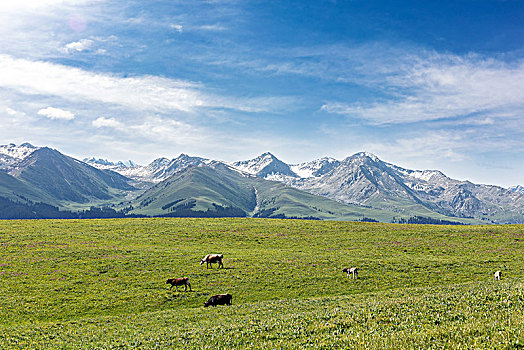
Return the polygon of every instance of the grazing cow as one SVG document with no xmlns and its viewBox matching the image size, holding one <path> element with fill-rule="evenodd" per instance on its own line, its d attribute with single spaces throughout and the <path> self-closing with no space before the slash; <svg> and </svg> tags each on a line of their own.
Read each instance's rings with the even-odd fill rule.
<svg viewBox="0 0 524 350">
<path fill-rule="evenodd" d="M 209 268 L 210 264 L 212 269 L 212 263 L 218 263 L 218 268 L 222 267 L 223 269 L 224 267 L 222 262 L 223 256 L 222 254 L 208 254 L 200 261 L 200 265 L 206 263 L 207 268 Z"/>
<path fill-rule="evenodd" d="M 187 291 L 187 289 L 188 285 L 191 292 L 191 287 L 188 276 L 183 278 L 176 278 L 168 279 L 166 282 L 166 284 L 171 284 L 170 290 L 174 285 L 176 289 L 177 292 L 178 290 L 178 286 L 184 285 L 185 287 L 185 291 Z"/>
<path fill-rule="evenodd" d="M 496 271 L 494 274 L 494 279 L 496 280 L 500 280 L 501 278 L 501 271 Z"/>
<path fill-rule="evenodd" d="M 212 306 L 215 307 L 218 305 L 232 305 L 231 300 L 232 302 L 232 295 L 228 294 L 218 294 L 220 295 L 215 295 L 211 297 L 208 301 L 204 303 L 204 307 Z"/>
<path fill-rule="evenodd" d="M 341 271 L 347 273 L 347 277 L 349 278 L 351 273 L 353 279 L 358 279 L 358 268 L 356 267 L 352 267 L 350 268 L 345 268 Z"/>
</svg>

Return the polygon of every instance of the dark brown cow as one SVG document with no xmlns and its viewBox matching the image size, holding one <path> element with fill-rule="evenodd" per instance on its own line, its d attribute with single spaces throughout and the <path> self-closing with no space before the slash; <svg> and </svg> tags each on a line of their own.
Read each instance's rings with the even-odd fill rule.
<svg viewBox="0 0 524 350">
<path fill-rule="evenodd" d="M 341 271 L 347 273 L 347 277 L 349 278 L 351 273 L 353 279 L 358 279 L 358 268 L 356 267 L 352 267 L 350 268 L 345 268 Z"/>
<path fill-rule="evenodd" d="M 176 289 L 177 292 L 178 290 L 178 286 L 184 285 L 185 287 L 185 291 L 187 291 L 187 289 L 188 285 L 191 292 L 191 287 L 188 276 L 183 278 L 176 278 L 168 279 L 166 282 L 166 284 L 171 284 L 170 290 L 174 285 Z"/>
<path fill-rule="evenodd" d="M 204 303 L 204 307 L 212 306 L 215 307 L 218 305 L 232 305 L 231 300 L 232 302 L 232 295 L 228 294 L 218 294 L 220 295 L 215 295 L 211 297 L 208 301 Z"/>
<path fill-rule="evenodd" d="M 221 254 L 208 254 L 202 259 L 201 259 L 200 263 L 202 266 L 205 262 L 208 269 L 211 264 L 211 269 L 213 263 L 218 263 L 218 268 L 222 267 L 223 268 L 224 268 L 222 260 L 223 259 L 223 255 Z"/>
</svg>

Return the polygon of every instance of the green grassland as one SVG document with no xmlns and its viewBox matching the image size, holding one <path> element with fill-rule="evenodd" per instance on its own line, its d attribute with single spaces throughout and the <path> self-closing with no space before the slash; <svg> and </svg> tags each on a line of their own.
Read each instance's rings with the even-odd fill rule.
<svg viewBox="0 0 524 350">
<path fill-rule="evenodd" d="M 158 219 L 53 220 L 0 221 L 0 349 L 27 348 L 245 348 L 334 348 L 521 348 L 524 341 L 524 225 L 454 226 L 411 225 L 322 221 L 258 219 Z M 225 269 L 207 269 L 198 262 L 206 253 L 223 253 Z M 234 305 L 204 308 L 203 304 L 212 294 L 232 293 Z M 166 278 L 190 277 L 193 292 L 169 290 Z M 348 279 L 341 269 L 348 266 L 359 266 L 360 272 L 358 281 Z M 492 273 L 497 270 L 503 271 L 502 281 L 493 281 Z"/>
</svg>

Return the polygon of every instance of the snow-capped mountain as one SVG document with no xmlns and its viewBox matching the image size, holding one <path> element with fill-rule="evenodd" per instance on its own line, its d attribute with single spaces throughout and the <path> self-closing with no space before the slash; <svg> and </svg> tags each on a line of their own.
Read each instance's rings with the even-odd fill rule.
<svg viewBox="0 0 524 350">
<path fill-rule="evenodd" d="M 164 158 L 160 158 L 154 161 L 146 167 L 151 174 L 152 182 L 159 182 L 164 180 L 181 171 L 190 166 L 199 166 L 204 164 L 208 164 L 211 160 L 199 157 L 194 157 L 184 154 L 180 154 L 178 157 L 171 160 Z"/>
<path fill-rule="evenodd" d="M 524 187 L 520 185 L 516 185 L 518 186 L 513 186 L 508 189 L 511 190 L 514 192 L 518 193 L 522 195 L 524 195 Z"/>
<path fill-rule="evenodd" d="M 374 155 L 366 152 L 360 152 L 340 161 L 330 158 L 322 158 L 311 162 L 288 166 L 291 172 L 264 170 L 271 164 L 279 164 L 281 170 L 285 164 L 272 155 L 264 154 L 250 161 L 230 163 L 238 168 L 264 178 L 283 182 L 289 186 L 311 193 L 346 203 L 352 203 L 404 213 L 416 210 L 420 213 L 434 211 L 451 216 L 480 218 L 487 220 L 514 222 L 524 222 L 524 196 L 516 191 L 488 185 L 477 185 L 470 182 L 451 179 L 438 170 L 410 170 L 382 161 Z"/>
<path fill-rule="evenodd" d="M 8 170 L 12 167 L 17 163 L 21 161 L 40 148 L 34 146 L 29 143 L 24 143 L 18 146 L 15 143 L 11 143 L 7 145 L 0 145 L 0 169 Z"/>
<path fill-rule="evenodd" d="M 170 177 L 191 165 L 198 166 L 209 163 L 211 160 L 198 157 L 192 157 L 185 154 L 182 154 L 175 159 L 159 158 L 154 160 L 149 164 L 145 166 L 139 165 L 131 161 L 125 162 L 118 162 L 114 163 L 106 160 L 93 158 L 85 158 L 83 161 L 99 169 L 107 169 L 112 170 L 137 182 L 154 183 L 160 182 Z"/>
<path fill-rule="evenodd" d="M 238 169 L 240 171 L 260 177 L 273 179 L 276 180 L 281 178 L 282 176 L 287 177 L 300 177 L 292 171 L 289 165 L 276 158 L 273 154 L 267 152 L 251 160 L 233 162 L 228 164 L 234 168 Z"/>
</svg>

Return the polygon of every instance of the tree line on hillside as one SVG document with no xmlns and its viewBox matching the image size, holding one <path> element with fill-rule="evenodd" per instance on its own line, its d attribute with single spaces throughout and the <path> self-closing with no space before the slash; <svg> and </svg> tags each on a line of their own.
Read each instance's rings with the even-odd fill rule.
<svg viewBox="0 0 524 350">
<path fill-rule="evenodd" d="M 25 200 L 26 203 L 16 202 L 4 197 L 0 197 L 0 219 L 82 219 L 105 218 L 118 218 L 151 217 L 147 215 L 129 214 L 133 207 L 131 206 L 118 210 L 107 206 L 101 207 L 91 207 L 87 209 L 75 212 L 67 210 L 61 210 L 55 206 L 43 203 L 35 203 L 29 200 Z M 200 217 L 204 218 L 219 217 L 246 217 L 247 215 L 244 210 L 230 206 L 223 206 L 213 203 L 213 207 L 206 210 L 193 210 L 197 202 L 191 200 L 185 203 L 179 203 L 184 200 L 178 200 L 165 205 L 169 212 L 161 215 L 153 215 L 159 217 Z M 407 219 L 401 218 L 394 218 L 393 223 L 410 224 L 458 225 L 463 225 L 463 223 L 420 216 L 415 216 Z M 320 218 L 311 216 L 305 217 L 287 216 L 282 213 L 275 214 L 279 207 L 262 210 L 252 216 L 257 218 L 288 219 L 322 220 Z M 372 218 L 365 217 L 359 221 L 368 222 L 379 222 Z"/>
<path fill-rule="evenodd" d="M 137 217 L 145 217 L 142 215 L 128 214 L 125 209 L 118 211 L 109 207 L 94 207 L 76 212 L 65 210 L 60 210 L 58 207 L 43 203 L 35 203 L 27 200 L 26 203 L 15 202 L 7 198 L 0 197 L 0 219 L 77 219 L 100 218 L 114 218 Z"/>
<path fill-rule="evenodd" d="M 392 223 L 409 224 L 423 224 L 444 225 L 465 225 L 464 223 L 453 221 L 448 220 L 436 219 L 429 217 L 418 216 L 414 216 L 407 219 L 407 220 L 403 218 L 395 218 Z"/>
</svg>

